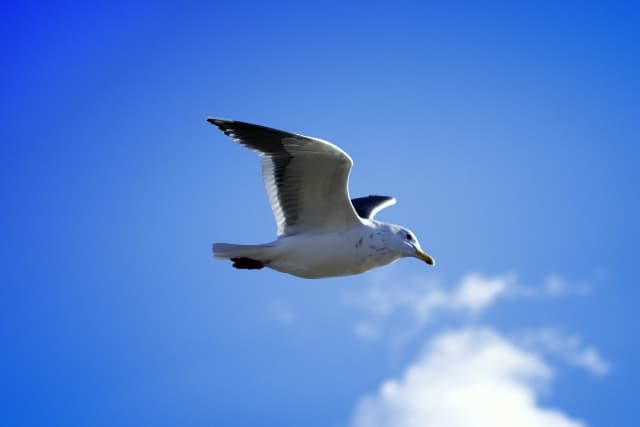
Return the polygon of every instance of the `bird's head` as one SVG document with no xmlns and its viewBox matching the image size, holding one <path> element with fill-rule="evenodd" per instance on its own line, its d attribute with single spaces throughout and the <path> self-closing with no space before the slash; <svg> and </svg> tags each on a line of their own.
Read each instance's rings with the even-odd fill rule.
<svg viewBox="0 0 640 427">
<path fill-rule="evenodd" d="M 408 229 L 400 226 L 391 226 L 391 230 L 393 234 L 393 244 L 396 250 L 405 257 L 414 257 L 420 259 L 430 265 L 435 266 L 435 260 L 422 249 L 414 233 Z"/>
</svg>

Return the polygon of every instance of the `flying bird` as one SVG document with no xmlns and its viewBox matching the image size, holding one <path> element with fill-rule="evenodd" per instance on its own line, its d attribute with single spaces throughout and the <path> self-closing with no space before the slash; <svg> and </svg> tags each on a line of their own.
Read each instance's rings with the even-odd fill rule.
<svg viewBox="0 0 640 427">
<path fill-rule="evenodd" d="M 277 226 L 277 239 L 271 243 L 252 245 L 217 243 L 213 245 L 214 258 L 231 260 L 236 269 L 261 269 L 265 267 L 304 278 L 318 278 L 358 274 L 395 261 L 403 257 L 414 257 L 434 266 L 435 260 L 422 249 L 414 233 L 404 227 L 375 220 L 375 216 L 380 210 L 397 203 L 394 197 L 374 195 L 350 199 L 348 188 L 348 180 L 353 161 L 343 150 L 327 141 L 245 122 L 208 117 L 207 121 L 216 126 L 236 142 L 258 153 L 261 157 L 263 178 Z"/>
</svg>

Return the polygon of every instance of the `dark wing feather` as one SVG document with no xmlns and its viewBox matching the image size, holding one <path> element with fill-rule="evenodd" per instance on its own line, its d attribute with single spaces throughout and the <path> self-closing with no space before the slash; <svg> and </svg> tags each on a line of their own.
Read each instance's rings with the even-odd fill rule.
<svg viewBox="0 0 640 427">
<path fill-rule="evenodd" d="M 351 201 L 356 211 L 361 218 L 372 219 L 379 211 L 396 203 L 396 199 L 388 196 L 370 195 L 370 196 L 352 199 Z"/>
</svg>

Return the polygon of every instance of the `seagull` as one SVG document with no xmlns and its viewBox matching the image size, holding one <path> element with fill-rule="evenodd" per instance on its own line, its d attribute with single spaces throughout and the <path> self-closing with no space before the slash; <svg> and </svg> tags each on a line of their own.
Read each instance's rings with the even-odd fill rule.
<svg viewBox="0 0 640 427">
<path fill-rule="evenodd" d="M 206 119 L 236 142 L 258 153 L 261 157 L 263 179 L 277 226 L 277 239 L 270 243 L 254 245 L 219 243 L 213 245 L 214 258 L 231 260 L 236 269 L 261 269 L 265 267 L 303 278 L 319 278 L 360 274 L 374 268 L 386 265 L 404 257 L 415 257 L 433 266 L 435 260 L 422 249 L 413 232 L 404 227 L 375 220 L 375 215 L 381 210 L 396 203 L 394 197 L 373 195 L 350 199 L 348 188 L 348 179 L 353 162 L 347 153 L 328 141 L 244 122 L 211 117 Z"/>
</svg>

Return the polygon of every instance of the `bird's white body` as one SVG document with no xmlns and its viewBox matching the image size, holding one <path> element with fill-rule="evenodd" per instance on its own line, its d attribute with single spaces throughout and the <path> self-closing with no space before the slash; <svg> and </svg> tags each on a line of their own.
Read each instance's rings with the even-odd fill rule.
<svg viewBox="0 0 640 427">
<path fill-rule="evenodd" d="M 259 260 L 267 267 L 282 272 L 305 278 L 316 278 L 359 274 L 374 268 L 389 264 L 403 257 L 415 256 L 419 243 L 407 243 L 406 238 L 407 231 L 402 227 L 373 220 L 363 219 L 361 225 L 340 232 L 310 233 L 282 236 L 275 241 L 264 245 L 249 245 L 215 244 L 214 249 L 215 257 L 224 258 L 245 257 Z"/>
<path fill-rule="evenodd" d="M 389 229 L 374 221 L 366 221 L 362 226 L 335 233 L 310 234 L 283 236 L 273 243 L 270 259 L 264 265 L 268 267 L 283 272 L 306 278 L 313 278 L 359 274 L 376 267 L 388 264 L 400 258 L 402 255 L 392 250 L 388 244 L 391 238 Z"/>
</svg>

